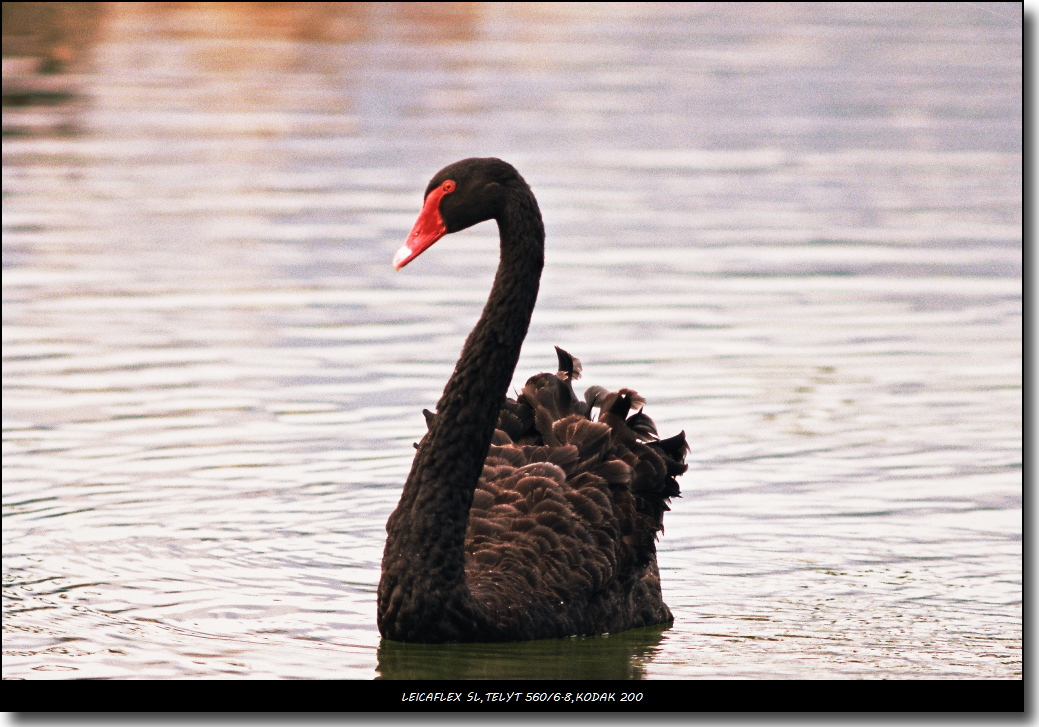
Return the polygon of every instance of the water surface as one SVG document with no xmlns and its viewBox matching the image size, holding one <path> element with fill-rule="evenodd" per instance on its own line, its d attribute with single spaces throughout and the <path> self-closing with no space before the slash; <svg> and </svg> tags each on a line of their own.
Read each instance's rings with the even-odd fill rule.
<svg viewBox="0 0 1039 727">
<path fill-rule="evenodd" d="M 1021 678 L 1021 21 L 1017 4 L 452 5 L 438 12 L 385 3 L 319 11 L 288 3 L 283 10 L 138 4 L 107 6 L 65 82 L 75 93 L 58 123 L 7 129 L 3 147 L 4 677 L 211 677 L 904 678 Z M 514 383 L 554 366 L 554 344 L 581 357 L 587 385 L 637 388 L 664 436 L 685 430 L 693 451 L 659 546 L 663 589 L 677 620 L 672 627 L 536 644 L 422 647 L 381 644 L 374 617 L 384 533 L 425 421 L 486 298 L 497 261 L 497 231 L 488 223 L 447 238 L 398 274 L 389 262 L 417 214 L 428 177 L 454 159 L 494 155 L 517 165 L 539 196 L 548 236 L 543 287 Z"/>
</svg>

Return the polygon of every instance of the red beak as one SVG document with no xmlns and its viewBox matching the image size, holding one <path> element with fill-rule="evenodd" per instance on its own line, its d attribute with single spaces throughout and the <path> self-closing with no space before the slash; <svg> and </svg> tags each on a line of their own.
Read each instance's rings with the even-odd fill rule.
<svg viewBox="0 0 1039 727">
<path fill-rule="evenodd" d="M 444 194 L 451 190 L 446 190 L 444 184 L 429 193 L 425 200 L 423 208 L 410 233 L 405 243 L 395 254 L 393 260 L 394 269 L 399 270 L 419 255 L 447 233 L 446 226 L 439 211 L 439 203 Z"/>
</svg>

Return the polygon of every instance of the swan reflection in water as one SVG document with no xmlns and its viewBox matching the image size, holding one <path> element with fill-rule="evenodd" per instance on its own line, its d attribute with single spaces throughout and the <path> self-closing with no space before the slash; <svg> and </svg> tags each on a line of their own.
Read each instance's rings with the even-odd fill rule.
<svg viewBox="0 0 1039 727">
<path fill-rule="evenodd" d="M 671 628 L 671 624 L 661 624 L 608 635 L 502 643 L 450 644 L 406 644 L 384 639 L 377 650 L 379 680 L 417 679 L 518 679 L 579 680 L 642 680 L 646 678 L 646 666 L 655 656 L 666 631 Z"/>
<path fill-rule="evenodd" d="M 641 411 L 645 400 L 630 388 L 612 392 L 593 386 L 579 399 L 572 386 L 581 373 L 580 361 L 558 347 L 559 371 L 530 377 L 516 401 L 506 397 L 536 301 L 544 257 L 544 225 L 531 188 L 512 166 L 496 158 L 457 161 L 438 172 L 427 186 L 423 208 L 406 242 L 393 259 L 399 270 L 445 235 L 493 218 L 498 222 L 502 255 L 487 304 L 466 343 L 434 413 L 426 412 L 429 428 L 419 445 L 398 506 L 389 518 L 378 596 L 378 626 L 386 640 L 424 643 L 513 641 L 607 634 L 674 620 L 662 598 L 655 544 L 669 500 L 680 495 L 676 477 L 685 471 L 685 432 L 661 441 L 651 419 Z"/>
</svg>

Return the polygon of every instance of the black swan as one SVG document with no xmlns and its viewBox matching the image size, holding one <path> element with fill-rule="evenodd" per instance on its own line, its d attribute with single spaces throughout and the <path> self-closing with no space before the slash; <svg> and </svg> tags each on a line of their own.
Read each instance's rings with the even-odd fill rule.
<svg viewBox="0 0 1039 727">
<path fill-rule="evenodd" d="M 426 643 L 515 641 L 610 633 L 674 620 L 662 598 L 654 543 L 670 498 L 680 495 L 675 477 L 685 472 L 686 434 L 659 440 L 652 420 L 641 411 L 645 400 L 633 391 L 591 387 L 580 401 L 571 386 L 582 370 L 579 360 L 557 347 L 560 371 L 532 376 L 515 400 L 506 397 L 537 297 L 543 261 L 544 231 L 540 210 L 529 186 L 510 164 L 495 158 L 471 158 L 449 165 L 436 174 L 427 186 L 423 208 L 404 246 L 394 255 L 393 266 L 399 270 L 445 235 L 494 218 L 500 232 L 500 261 L 488 301 L 432 414 L 426 411 L 428 430 L 419 445 L 398 506 L 389 519 L 378 594 L 378 626 L 385 639 Z"/>
</svg>

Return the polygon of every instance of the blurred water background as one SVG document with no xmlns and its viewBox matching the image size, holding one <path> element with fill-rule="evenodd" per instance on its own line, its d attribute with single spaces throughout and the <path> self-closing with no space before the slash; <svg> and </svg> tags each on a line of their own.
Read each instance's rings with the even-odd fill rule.
<svg viewBox="0 0 1039 727">
<path fill-rule="evenodd" d="M 199 677 L 1020 678 L 1022 581 L 1021 10 L 1017 3 L 380 4 L 370 3 L 3 3 L 3 677 Z M 448 238 L 398 274 L 389 261 L 415 220 L 427 180 L 443 165 L 468 156 L 500 156 L 519 168 L 538 196 L 549 233 L 542 290 L 515 381 L 554 367 L 554 344 L 582 357 L 586 383 L 640 390 L 663 435 L 687 431 L 691 464 L 659 545 L 663 589 L 676 618 L 673 627 L 533 644 L 423 647 L 380 643 L 374 612 L 385 521 L 397 501 L 418 438 L 487 295 L 498 255 L 492 222 Z"/>
</svg>

